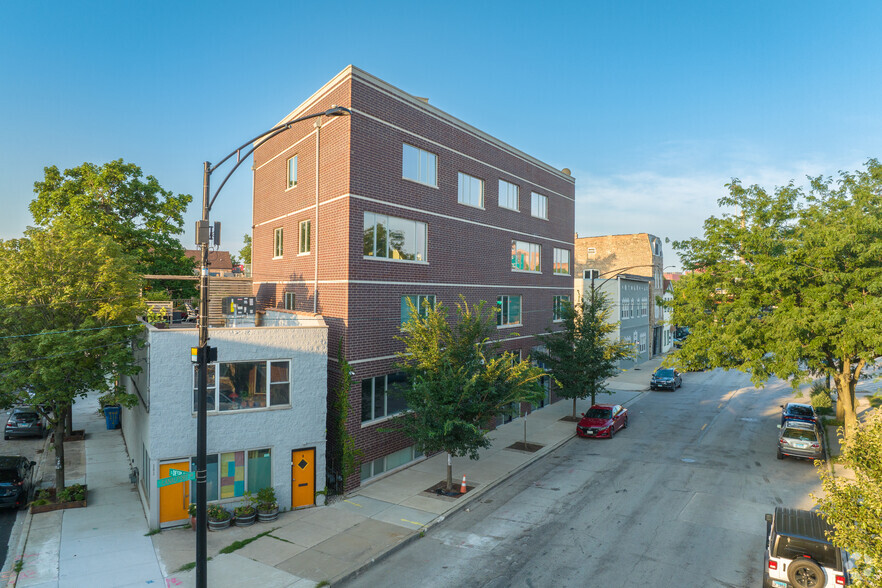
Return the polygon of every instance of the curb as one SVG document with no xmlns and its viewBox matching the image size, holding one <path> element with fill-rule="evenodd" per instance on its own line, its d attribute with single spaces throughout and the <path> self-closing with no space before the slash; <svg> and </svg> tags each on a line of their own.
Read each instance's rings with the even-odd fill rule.
<svg viewBox="0 0 882 588">
<path fill-rule="evenodd" d="M 571 436 L 563 439 L 555 444 L 548 446 L 548 449 L 540 454 L 535 454 L 528 460 L 510 472 L 505 476 L 487 484 L 481 488 L 468 493 L 463 502 L 457 502 L 455 506 L 448 511 L 425 524 L 418 530 L 395 545 L 354 569 L 330 580 L 331 586 L 355 578 L 372 566 L 382 561 L 406 546 L 420 538 L 425 532 L 446 519 L 458 513 L 470 503 L 496 487 L 514 477 L 524 470 L 560 447 L 576 438 L 575 431 Z M 633 398 L 622 403 L 622 407 L 632 404 L 645 395 L 647 390 L 639 391 Z"/>
</svg>

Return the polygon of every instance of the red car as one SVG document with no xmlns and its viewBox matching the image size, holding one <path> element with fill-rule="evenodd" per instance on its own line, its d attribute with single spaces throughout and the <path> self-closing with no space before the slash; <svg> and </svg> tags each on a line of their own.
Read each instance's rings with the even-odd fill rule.
<svg viewBox="0 0 882 588">
<path fill-rule="evenodd" d="M 627 428 L 628 424 L 628 413 L 627 409 L 619 405 L 594 405 L 587 412 L 583 413 L 583 417 L 578 424 L 576 430 L 578 436 L 587 438 L 594 437 L 601 437 L 612 438 L 617 430 Z"/>
</svg>

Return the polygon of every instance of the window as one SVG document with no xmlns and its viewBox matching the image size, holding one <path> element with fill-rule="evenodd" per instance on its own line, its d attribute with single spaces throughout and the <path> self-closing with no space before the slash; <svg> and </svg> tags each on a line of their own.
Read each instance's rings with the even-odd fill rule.
<svg viewBox="0 0 882 588">
<path fill-rule="evenodd" d="M 263 408 L 290 404 L 290 360 L 272 360 L 270 361 L 250 361 L 210 364 L 208 374 L 207 397 L 207 410 L 220 412 Z M 198 403 L 198 366 L 194 366 L 194 413 Z"/>
<path fill-rule="evenodd" d="M 411 312 L 409 302 L 412 304 L 420 318 L 424 318 L 428 315 L 428 310 L 435 308 L 435 295 L 407 295 L 401 297 L 401 324 L 404 325 L 411 319 Z"/>
<path fill-rule="evenodd" d="M 402 172 L 403 178 L 411 180 L 437 188 L 437 155 L 412 146 L 405 143 L 403 146 L 403 159 Z"/>
<path fill-rule="evenodd" d="M 627 315 L 629 307 L 629 298 L 623 298 L 620 304 L 620 318 L 627 318 Z"/>
<path fill-rule="evenodd" d="M 640 353 L 645 353 L 647 349 L 647 334 L 643 331 L 640 335 L 639 341 L 640 341 L 639 345 L 639 349 Z"/>
<path fill-rule="evenodd" d="M 538 218 L 547 219 L 548 217 L 548 210 L 547 197 L 543 195 L 533 192 L 531 195 L 531 215 Z"/>
<path fill-rule="evenodd" d="M 369 212 L 365 212 L 364 231 L 364 256 L 409 261 L 427 262 L 427 227 L 426 223 Z"/>
<path fill-rule="evenodd" d="M 559 321 L 563 320 L 562 309 L 563 311 L 563 305 L 569 303 L 570 299 L 569 295 L 557 295 L 553 297 L 553 321 Z"/>
<path fill-rule="evenodd" d="M 497 297 L 497 307 L 498 311 L 497 318 L 497 326 L 517 325 L 521 323 L 521 296 L 512 296 L 505 295 Z"/>
<path fill-rule="evenodd" d="M 287 188 L 289 189 L 294 187 L 297 183 L 297 179 L 298 167 L 297 165 L 298 159 L 296 155 L 287 160 Z"/>
<path fill-rule="evenodd" d="M 281 258 L 283 255 L 283 228 L 279 227 L 274 230 L 274 258 Z"/>
<path fill-rule="evenodd" d="M 311 248 L 310 244 L 311 228 L 311 220 L 306 220 L 299 223 L 299 254 L 306 254 L 310 252 Z"/>
<path fill-rule="evenodd" d="M 406 400 L 403 393 L 403 389 L 407 384 L 407 376 L 403 371 L 367 379 L 361 381 L 362 392 L 361 422 L 365 422 L 395 415 L 406 410 Z"/>
<path fill-rule="evenodd" d="M 505 208 L 517 211 L 519 210 L 519 187 L 516 185 L 501 179 L 499 181 L 499 206 Z"/>
<path fill-rule="evenodd" d="M 287 310 L 295 310 L 295 300 L 296 300 L 294 292 L 284 292 L 284 299 L 283 297 L 284 303 L 283 308 Z"/>
<path fill-rule="evenodd" d="M 596 248 L 594 247 L 589 247 L 586 249 L 586 253 L 590 255 L 595 255 L 596 253 Z"/>
<path fill-rule="evenodd" d="M 561 275 L 570 275 L 570 254 L 569 250 L 564 249 L 554 248 L 554 252 L 553 273 Z"/>
<path fill-rule="evenodd" d="M 413 446 L 392 453 L 392 454 L 379 458 L 361 465 L 360 479 L 363 481 L 406 464 L 420 458 L 424 455 Z"/>
<path fill-rule="evenodd" d="M 541 272 L 541 246 L 536 244 L 512 240 L 512 270 L 530 271 L 537 272 Z"/>
<path fill-rule="evenodd" d="M 208 501 L 233 498 L 244 496 L 246 491 L 256 494 L 260 489 L 272 486 L 271 457 L 271 450 L 267 449 L 228 452 L 217 454 L 206 455 L 207 497 Z M 191 457 L 191 471 L 196 471 L 196 457 Z M 191 496 L 195 496 L 195 482 L 191 482 Z"/>
<path fill-rule="evenodd" d="M 484 181 L 461 172 L 458 173 L 458 203 L 480 208 L 484 207 Z"/>
</svg>

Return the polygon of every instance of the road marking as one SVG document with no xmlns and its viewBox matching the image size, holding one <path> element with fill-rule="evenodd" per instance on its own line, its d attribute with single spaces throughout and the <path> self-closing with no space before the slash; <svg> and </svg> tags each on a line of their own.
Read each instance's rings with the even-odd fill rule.
<svg viewBox="0 0 882 588">
<path fill-rule="evenodd" d="M 343 501 L 347 503 L 348 503 L 360 508 L 363 506 L 359 504 L 347 499 Z"/>
<path fill-rule="evenodd" d="M 419 527 L 420 527 L 424 526 L 424 524 L 413 521 L 412 521 L 405 519 L 402 518 L 401 521 L 415 525 Z"/>
<path fill-rule="evenodd" d="M 701 427 L 701 431 L 704 431 L 707 426 L 707 423 L 706 423 Z"/>
</svg>

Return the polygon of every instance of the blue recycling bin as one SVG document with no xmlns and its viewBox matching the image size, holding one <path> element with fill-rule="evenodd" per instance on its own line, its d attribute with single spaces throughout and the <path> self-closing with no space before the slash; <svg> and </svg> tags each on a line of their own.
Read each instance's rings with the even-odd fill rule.
<svg viewBox="0 0 882 588">
<path fill-rule="evenodd" d="M 106 421 L 106 429 L 118 429 L 120 426 L 120 418 L 121 410 L 120 406 L 106 406 L 104 409 L 104 413 Z"/>
</svg>

